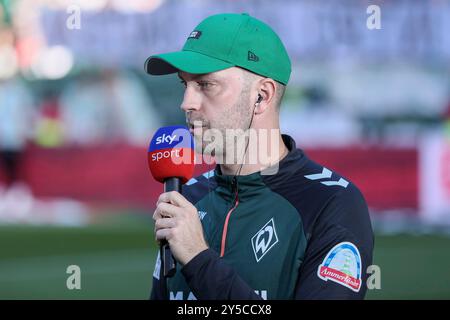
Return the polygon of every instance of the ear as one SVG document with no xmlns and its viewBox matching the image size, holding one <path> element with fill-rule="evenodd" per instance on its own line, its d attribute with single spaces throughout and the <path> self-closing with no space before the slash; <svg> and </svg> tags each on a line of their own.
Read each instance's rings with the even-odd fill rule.
<svg viewBox="0 0 450 320">
<path fill-rule="evenodd" d="M 258 92 L 261 96 L 260 101 L 255 107 L 255 115 L 264 113 L 272 106 L 275 99 L 276 88 L 276 84 L 274 80 L 270 78 L 263 78 L 258 81 L 257 88 Z"/>
</svg>

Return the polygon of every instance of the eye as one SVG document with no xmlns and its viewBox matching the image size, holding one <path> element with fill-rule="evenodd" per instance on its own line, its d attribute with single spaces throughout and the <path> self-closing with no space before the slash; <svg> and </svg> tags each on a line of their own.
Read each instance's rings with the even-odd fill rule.
<svg viewBox="0 0 450 320">
<path fill-rule="evenodd" d="M 212 83 L 205 81 L 198 81 L 197 83 L 200 88 L 205 89 L 206 89 L 212 86 Z"/>
<path fill-rule="evenodd" d="M 187 83 L 186 85 L 186 81 L 182 80 L 180 80 L 180 82 L 186 89 Z"/>
</svg>

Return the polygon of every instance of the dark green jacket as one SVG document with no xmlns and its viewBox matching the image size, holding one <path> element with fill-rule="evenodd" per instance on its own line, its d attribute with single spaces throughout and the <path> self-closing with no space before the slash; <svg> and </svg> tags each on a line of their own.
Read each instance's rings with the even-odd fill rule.
<svg viewBox="0 0 450 320">
<path fill-rule="evenodd" d="M 261 172 L 237 177 L 222 175 L 219 166 L 214 170 L 190 181 L 184 186 L 183 195 L 198 208 L 204 232 L 209 248 L 198 255 L 182 268 L 178 265 L 177 274 L 165 283 L 161 275 L 161 263 L 158 255 L 153 278 L 151 299 L 351 299 L 362 299 L 366 291 L 367 268 L 372 262 L 373 234 L 366 203 L 358 189 L 348 180 L 308 159 L 289 136 L 283 135 L 284 141 L 290 152 L 280 163 L 276 174 L 265 175 Z"/>
</svg>

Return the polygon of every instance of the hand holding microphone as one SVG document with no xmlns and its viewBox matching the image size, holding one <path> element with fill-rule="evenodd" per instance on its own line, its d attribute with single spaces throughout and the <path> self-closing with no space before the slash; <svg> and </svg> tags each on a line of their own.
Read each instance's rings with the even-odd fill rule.
<svg viewBox="0 0 450 320">
<path fill-rule="evenodd" d="M 194 149 L 192 136 L 186 128 L 181 126 L 161 127 L 155 134 L 150 144 L 148 154 L 148 162 L 150 170 L 155 180 L 164 183 L 164 192 L 159 197 L 154 215 L 156 239 L 161 242 L 161 255 L 165 277 L 170 277 L 175 274 L 176 266 L 174 258 L 183 265 L 190 261 L 195 255 L 208 248 L 204 239 L 202 226 L 198 216 L 197 210 L 181 193 L 181 186 L 192 177 L 194 169 Z"/>
<path fill-rule="evenodd" d="M 202 251 L 208 248 L 203 236 L 203 229 L 199 218 L 197 209 L 184 197 L 176 191 L 162 193 L 159 198 L 157 208 L 154 214 L 156 238 L 159 240 L 167 240 L 173 255 L 177 261 L 184 265 L 190 261 L 194 257 Z"/>
</svg>

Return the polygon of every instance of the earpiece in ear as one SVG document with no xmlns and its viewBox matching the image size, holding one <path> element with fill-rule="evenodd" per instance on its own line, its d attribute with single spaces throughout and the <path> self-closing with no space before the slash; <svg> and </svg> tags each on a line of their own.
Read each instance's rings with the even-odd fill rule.
<svg viewBox="0 0 450 320">
<path fill-rule="evenodd" d="M 258 93 L 258 98 L 255 104 L 258 104 L 262 101 L 263 97 L 259 94 Z"/>
<path fill-rule="evenodd" d="M 256 114 L 255 110 L 257 105 L 262 101 L 263 97 L 259 94 L 258 93 L 258 98 L 256 102 L 255 103 L 254 110 L 254 114 Z"/>
</svg>

